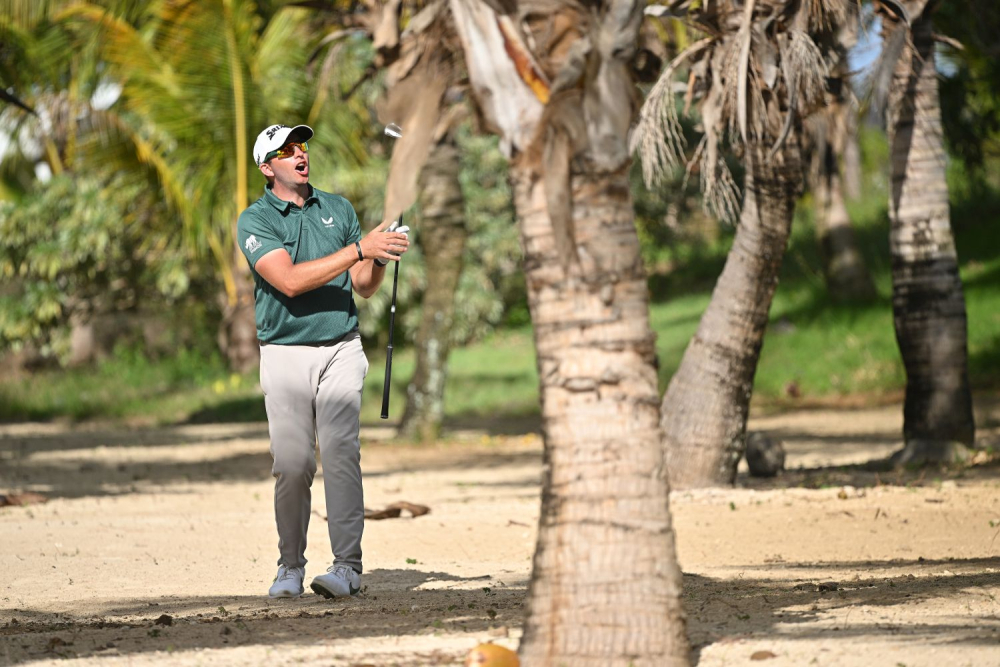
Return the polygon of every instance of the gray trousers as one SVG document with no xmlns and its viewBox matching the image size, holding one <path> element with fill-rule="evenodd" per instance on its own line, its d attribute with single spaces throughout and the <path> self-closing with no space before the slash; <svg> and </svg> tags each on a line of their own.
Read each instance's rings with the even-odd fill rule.
<svg viewBox="0 0 1000 667">
<path fill-rule="evenodd" d="M 359 334 L 355 332 L 334 343 L 320 346 L 261 345 L 260 380 L 265 399 L 275 482 L 274 508 L 279 540 L 279 565 L 304 568 L 307 533 L 311 510 L 311 485 L 317 469 L 315 447 L 318 441 L 325 491 L 329 534 L 335 565 L 348 565 L 359 572 L 363 569 L 361 543 L 364 524 L 364 505 L 360 461 L 359 419 L 363 381 L 369 368 Z"/>
</svg>

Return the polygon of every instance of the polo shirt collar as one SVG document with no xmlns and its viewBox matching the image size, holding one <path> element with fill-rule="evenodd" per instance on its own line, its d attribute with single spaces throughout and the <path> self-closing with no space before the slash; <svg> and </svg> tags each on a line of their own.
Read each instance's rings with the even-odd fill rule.
<svg viewBox="0 0 1000 667">
<path fill-rule="evenodd" d="M 291 202 L 281 199 L 274 194 L 270 186 L 265 185 L 265 192 L 264 196 L 265 200 L 277 210 L 283 214 L 287 213 L 292 204 Z M 309 184 L 309 194 L 304 202 L 305 208 L 310 202 L 314 203 L 318 202 L 318 197 L 315 190 L 311 184 Z"/>
</svg>

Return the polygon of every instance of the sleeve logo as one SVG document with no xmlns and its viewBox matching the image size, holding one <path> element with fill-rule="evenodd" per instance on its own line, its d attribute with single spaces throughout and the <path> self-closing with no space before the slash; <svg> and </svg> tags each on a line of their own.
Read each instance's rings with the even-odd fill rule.
<svg viewBox="0 0 1000 667">
<path fill-rule="evenodd" d="M 245 247 L 248 252 L 252 254 L 259 250 L 262 246 L 262 243 L 257 240 L 254 235 L 248 237 L 245 243 Z"/>
</svg>

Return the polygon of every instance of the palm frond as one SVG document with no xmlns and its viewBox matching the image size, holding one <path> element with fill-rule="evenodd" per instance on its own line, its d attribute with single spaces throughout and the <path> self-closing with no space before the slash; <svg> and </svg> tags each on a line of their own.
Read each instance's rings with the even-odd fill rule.
<svg viewBox="0 0 1000 667">
<path fill-rule="evenodd" d="M 638 123 L 631 137 L 629 151 L 634 154 L 638 152 L 641 161 L 645 184 L 650 187 L 661 180 L 665 172 L 681 163 L 684 153 L 684 139 L 677 114 L 673 77 L 679 65 L 711 44 L 713 38 L 705 38 L 691 45 L 675 57 L 660 76 L 641 109 Z"/>
<path fill-rule="evenodd" d="M 887 105 L 893 77 L 897 64 L 911 42 L 910 33 L 907 23 L 899 23 L 890 27 L 884 21 L 883 26 L 884 43 L 876 61 L 862 80 L 862 98 L 867 106 L 872 109 L 881 117 L 884 113 Z"/>
<path fill-rule="evenodd" d="M 778 44 L 781 55 L 781 65 L 786 85 L 788 81 L 798 92 L 801 102 L 808 106 L 822 101 L 826 85 L 826 78 L 829 73 L 828 67 L 819 48 L 807 33 L 796 30 L 790 30 L 786 39 L 779 40 Z"/>
<path fill-rule="evenodd" d="M 732 137 L 739 143 L 744 143 L 761 138 L 764 134 L 767 114 L 760 78 L 761 67 L 754 49 L 750 48 L 759 38 L 757 31 L 747 29 L 747 42 L 744 43 L 742 31 L 736 39 L 727 40 L 724 46 L 721 74 L 716 71 L 712 84 L 723 89 L 720 120 L 727 126 Z M 745 43 L 748 44 L 745 62 L 743 50 Z"/>
</svg>

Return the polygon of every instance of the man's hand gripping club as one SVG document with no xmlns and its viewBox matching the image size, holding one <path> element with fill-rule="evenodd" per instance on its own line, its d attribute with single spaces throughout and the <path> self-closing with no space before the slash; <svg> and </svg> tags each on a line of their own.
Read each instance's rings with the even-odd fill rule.
<svg viewBox="0 0 1000 667">
<path fill-rule="evenodd" d="M 383 267 L 390 261 L 398 261 L 401 255 L 407 251 L 409 244 L 408 238 L 409 226 L 399 226 L 398 219 L 384 222 L 370 232 L 359 242 L 364 259 L 373 259 L 376 265 Z"/>
</svg>

